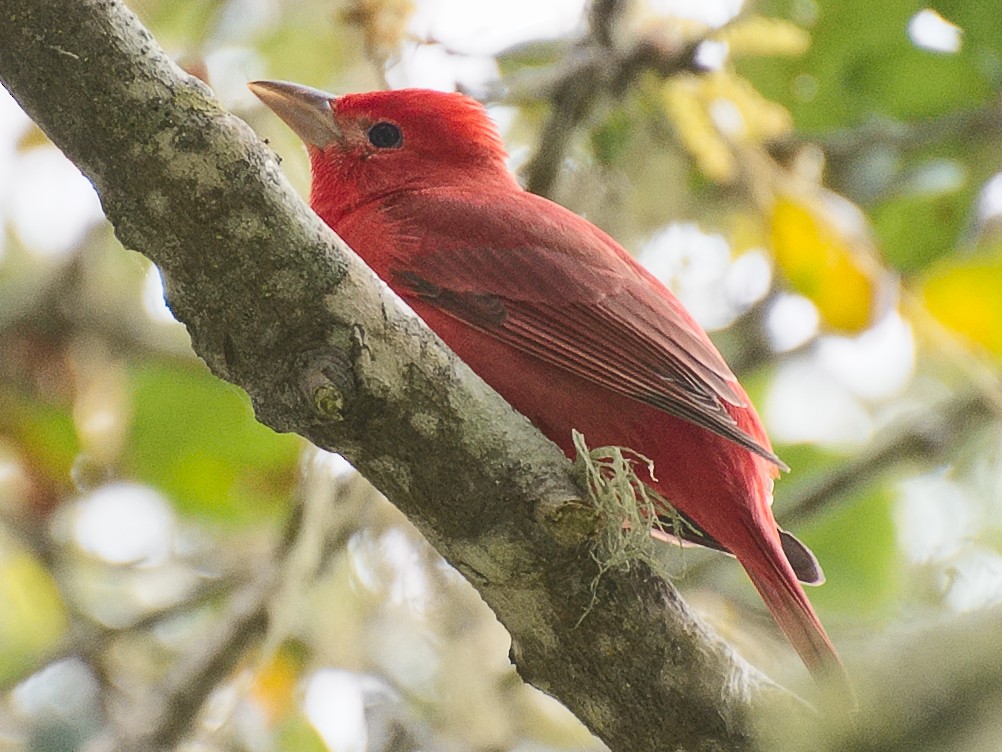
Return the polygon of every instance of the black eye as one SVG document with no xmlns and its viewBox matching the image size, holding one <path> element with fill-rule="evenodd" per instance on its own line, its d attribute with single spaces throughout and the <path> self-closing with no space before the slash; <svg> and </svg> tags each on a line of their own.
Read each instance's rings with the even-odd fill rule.
<svg viewBox="0 0 1002 752">
<path fill-rule="evenodd" d="M 372 126 L 368 131 L 368 138 L 371 143 L 378 148 L 396 148 L 402 146 L 402 134 L 399 128 L 394 124 L 387 122 L 379 122 Z"/>
</svg>

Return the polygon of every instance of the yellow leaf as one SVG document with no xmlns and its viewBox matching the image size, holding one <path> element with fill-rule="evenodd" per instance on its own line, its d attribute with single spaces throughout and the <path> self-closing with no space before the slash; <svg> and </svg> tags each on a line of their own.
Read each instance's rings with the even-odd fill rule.
<svg viewBox="0 0 1002 752">
<path fill-rule="evenodd" d="M 38 561 L 25 551 L 18 549 L 4 550 L 0 548 L 0 616 L 0 679 L 5 680 L 18 676 L 22 671 L 30 669 L 36 659 L 55 647 L 67 629 L 66 612 L 57 587 L 50 574 Z"/>
<path fill-rule="evenodd" d="M 983 347 L 995 356 L 1002 356 L 1002 256 L 952 260 L 940 265 L 925 278 L 920 289 L 921 297 L 927 310 L 943 325 L 964 337 L 968 342 Z"/>
<path fill-rule="evenodd" d="M 730 101 L 741 116 L 743 127 L 740 134 L 731 134 L 734 140 L 749 143 L 757 143 L 784 135 L 793 129 L 792 117 L 785 107 L 766 98 L 746 79 L 731 72 L 720 72 L 705 76 L 705 98 L 708 106 L 712 107 L 721 101 Z"/>
<path fill-rule="evenodd" d="M 807 31 L 791 22 L 783 19 L 750 16 L 722 29 L 714 36 L 718 41 L 726 43 L 734 56 L 773 56 L 777 55 L 796 56 L 804 54 L 810 46 L 810 36 Z"/>
<path fill-rule="evenodd" d="M 763 97 L 749 81 L 728 70 L 693 76 L 675 77 L 665 82 L 662 89 L 662 105 L 667 116 L 673 123 L 684 145 L 708 177 L 722 183 L 731 182 L 739 176 L 736 149 L 752 146 L 756 148 L 763 142 L 785 134 L 792 129 L 792 117 L 784 107 Z"/>
<path fill-rule="evenodd" d="M 858 332 L 866 328 L 874 318 L 879 285 L 875 275 L 847 235 L 824 210 L 824 206 L 809 206 L 788 197 L 778 197 L 773 205 L 771 217 L 771 241 L 777 267 L 793 289 L 812 300 L 818 309 L 823 321 L 832 329 L 848 333 Z"/>
<path fill-rule="evenodd" d="M 304 659 L 301 648 L 295 643 L 286 643 L 281 646 L 270 659 L 256 670 L 251 692 L 271 722 L 287 715 L 292 708 L 296 695 L 296 688 L 302 674 Z"/>
<path fill-rule="evenodd" d="M 763 226 L 763 222 L 759 213 L 748 208 L 736 210 L 728 219 L 727 234 L 734 258 L 753 249 L 762 249 L 768 245 L 766 234 L 767 230 Z"/>
<path fill-rule="evenodd" d="M 729 182 L 735 177 L 736 164 L 730 147 L 720 136 L 707 111 L 703 84 L 695 76 L 682 76 L 668 81 L 663 89 L 663 104 L 667 115 L 677 129 L 680 138 L 703 172 L 710 178 L 719 182 Z"/>
</svg>

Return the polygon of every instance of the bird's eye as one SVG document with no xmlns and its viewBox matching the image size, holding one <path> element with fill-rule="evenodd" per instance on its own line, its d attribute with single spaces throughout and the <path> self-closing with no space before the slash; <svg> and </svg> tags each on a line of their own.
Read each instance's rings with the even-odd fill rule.
<svg viewBox="0 0 1002 752">
<path fill-rule="evenodd" d="M 403 141 L 402 134 L 398 126 L 388 122 L 379 122 L 372 126 L 368 131 L 368 138 L 371 144 L 378 148 L 385 149 L 401 147 Z"/>
</svg>

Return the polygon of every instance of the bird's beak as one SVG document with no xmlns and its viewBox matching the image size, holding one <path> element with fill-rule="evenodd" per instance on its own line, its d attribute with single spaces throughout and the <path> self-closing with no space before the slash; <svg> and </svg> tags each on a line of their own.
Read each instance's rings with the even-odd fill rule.
<svg viewBox="0 0 1002 752">
<path fill-rule="evenodd" d="M 323 149 L 333 142 L 342 142 L 343 135 L 334 117 L 333 104 L 336 100 L 336 96 L 320 90 L 294 83 L 281 81 L 260 80 L 248 83 L 248 87 L 260 100 L 272 110 L 304 141 L 309 145 Z"/>
</svg>

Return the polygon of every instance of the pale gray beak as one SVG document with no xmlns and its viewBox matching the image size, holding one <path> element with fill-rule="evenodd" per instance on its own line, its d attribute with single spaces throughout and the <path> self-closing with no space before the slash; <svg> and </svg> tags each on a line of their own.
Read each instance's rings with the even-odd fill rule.
<svg viewBox="0 0 1002 752">
<path fill-rule="evenodd" d="M 272 110 L 305 142 L 309 145 L 323 149 L 333 142 L 342 142 L 343 136 L 334 118 L 332 105 L 338 99 L 335 95 L 316 89 L 295 83 L 280 81 L 262 80 L 251 82 L 247 85 L 260 100 Z"/>
</svg>

